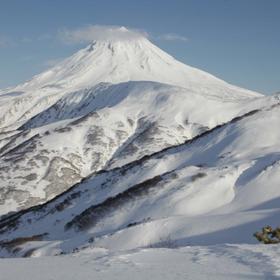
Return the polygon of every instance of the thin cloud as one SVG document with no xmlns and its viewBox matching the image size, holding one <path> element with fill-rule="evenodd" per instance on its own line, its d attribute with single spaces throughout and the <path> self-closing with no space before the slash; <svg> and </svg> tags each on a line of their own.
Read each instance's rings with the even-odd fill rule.
<svg viewBox="0 0 280 280">
<path fill-rule="evenodd" d="M 43 41 L 47 41 L 51 40 L 56 37 L 49 34 L 42 34 L 37 37 L 30 37 L 26 36 L 14 38 L 12 38 L 5 36 L 0 36 L 0 48 L 11 47 L 15 47 L 22 44 L 29 44 L 38 42 Z"/>
<path fill-rule="evenodd" d="M 163 34 L 157 37 L 159 38 L 156 39 L 160 40 L 167 41 L 175 41 L 186 42 L 190 40 L 186 37 L 178 34 L 172 33 L 166 33 L 168 34 Z"/>
<path fill-rule="evenodd" d="M 44 62 L 44 66 L 48 67 L 52 67 L 63 61 L 65 58 L 56 58 L 54 59 L 50 59 Z"/>
<path fill-rule="evenodd" d="M 89 25 L 84 27 L 76 29 L 63 29 L 58 32 L 58 38 L 63 42 L 68 44 L 87 43 L 91 42 L 95 40 L 131 40 L 136 39 L 142 37 L 148 37 L 147 33 L 143 31 L 134 29 L 129 29 L 125 27 L 117 26 L 111 26 L 93 25 Z"/>
<path fill-rule="evenodd" d="M 21 57 L 20 61 L 21 60 L 23 62 L 29 62 L 33 60 L 34 59 L 34 55 L 28 55 Z"/>
<path fill-rule="evenodd" d="M 44 41 L 48 41 L 53 39 L 53 36 L 50 34 L 42 34 L 37 37 L 25 37 L 21 38 L 20 42 L 23 43 L 29 43 Z"/>
<path fill-rule="evenodd" d="M 12 45 L 12 42 L 10 38 L 2 36 L 0 36 L 0 48 L 8 47 Z"/>
<path fill-rule="evenodd" d="M 21 43 L 32 43 L 33 41 L 33 39 L 29 37 L 25 37 L 21 38 L 20 42 L 21 40 Z"/>
<path fill-rule="evenodd" d="M 37 38 L 38 41 L 47 41 L 53 39 L 53 36 L 51 34 L 45 33 L 46 34 L 42 34 L 38 37 Z"/>
</svg>

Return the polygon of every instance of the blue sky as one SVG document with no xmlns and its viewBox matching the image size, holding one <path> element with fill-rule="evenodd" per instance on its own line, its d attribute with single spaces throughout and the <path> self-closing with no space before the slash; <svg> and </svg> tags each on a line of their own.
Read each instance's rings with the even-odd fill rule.
<svg viewBox="0 0 280 280">
<path fill-rule="evenodd" d="M 63 41 L 61 35 L 65 30 L 69 31 L 82 28 L 88 25 L 112 25 L 125 26 L 142 30 L 147 32 L 154 43 L 180 60 L 187 64 L 197 67 L 213 74 L 231 83 L 250 89 L 269 94 L 280 90 L 280 0 L 145 0 L 96 0 L 0 0 L 0 88 L 17 84 L 48 68 L 56 62 L 70 55 L 77 50 L 86 45 L 86 42 L 69 44 Z"/>
</svg>

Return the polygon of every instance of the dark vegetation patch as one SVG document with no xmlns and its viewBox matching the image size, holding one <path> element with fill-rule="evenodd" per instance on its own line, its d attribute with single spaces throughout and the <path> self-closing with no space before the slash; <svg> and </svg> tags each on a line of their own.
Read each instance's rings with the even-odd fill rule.
<svg viewBox="0 0 280 280">
<path fill-rule="evenodd" d="M 54 213 L 56 211 L 60 212 L 62 211 L 71 205 L 71 202 L 72 200 L 77 198 L 80 197 L 81 193 L 81 191 L 76 191 L 78 192 L 74 192 L 68 196 L 68 197 L 61 202 L 55 205 L 54 209 L 52 209 L 51 213 Z"/>
<path fill-rule="evenodd" d="M 72 129 L 72 128 L 67 126 L 62 128 L 57 128 L 56 127 L 55 132 L 62 133 L 71 131 Z"/>
<path fill-rule="evenodd" d="M 39 139 L 41 135 L 37 134 L 35 135 L 29 139 L 23 142 L 14 148 L 10 150 L 2 155 L 3 157 L 13 155 L 21 156 L 26 153 L 29 152 L 31 152 L 35 150 L 37 146 L 35 140 Z"/>
<path fill-rule="evenodd" d="M 96 111 L 92 111 L 94 112 L 91 112 L 74 121 L 69 124 L 74 126 L 79 124 L 91 118 L 92 117 L 97 119 L 101 117 L 99 115 Z"/>
<path fill-rule="evenodd" d="M 13 239 L 8 241 L 4 241 L 0 242 L 0 248 L 3 248 L 10 252 L 14 253 L 19 251 L 20 250 L 20 246 L 28 242 L 36 241 L 40 241 L 43 240 L 44 237 L 48 235 L 48 233 L 44 233 L 42 234 L 25 237 L 21 237 Z"/>
<path fill-rule="evenodd" d="M 157 176 L 151 179 L 150 179 L 138 184 L 119 194 L 113 197 L 108 198 L 100 204 L 94 205 L 88 208 L 69 222 L 65 226 L 66 230 L 73 228 L 77 230 L 85 230 L 95 225 L 106 215 L 114 211 L 118 208 L 129 202 L 138 198 L 149 194 L 152 189 L 156 188 L 158 183 L 162 180 L 162 176 Z"/>
<path fill-rule="evenodd" d="M 149 217 L 144 219 L 143 220 L 129 223 L 126 227 L 129 228 L 129 227 L 138 226 L 136 225 L 147 223 L 151 221 L 151 218 Z"/>
<path fill-rule="evenodd" d="M 192 176 L 191 177 L 192 182 L 196 181 L 197 180 L 206 176 L 207 176 L 207 174 L 202 172 L 200 172 Z"/>
<path fill-rule="evenodd" d="M 23 255 L 23 258 L 27 258 L 32 256 L 32 254 L 37 250 L 35 249 L 31 249 L 27 250 Z"/>
<path fill-rule="evenodd" d="M 27 181 L 33 181 L 37 179 L 37 174 L 36 173 L 32 173 L 26 176 L 19 176 L 14 178 L 21 179 L 25 179 Z"/>
<path fill-rule="evenodd" d="M 6 144 L 1 148 L 0 149 L 0 154 L 5 153 L 6 150 L 7 152 L 7 150 L 12 148 L 18 138 L 22 136 L 23 137 L 24 137 L 30 132 L 28 131 L 24 131 L 20 132 L 14 135 L 7 137 L 1 140 L 8 139 L 9 139 L 8 143 Z M 0 134 L 2 134 L 1 132 Z"/>
</svg>

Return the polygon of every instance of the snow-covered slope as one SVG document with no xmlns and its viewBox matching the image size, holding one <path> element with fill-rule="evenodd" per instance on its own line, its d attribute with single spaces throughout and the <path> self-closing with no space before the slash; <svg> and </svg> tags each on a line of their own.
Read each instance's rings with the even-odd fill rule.
<svg viewBox="0 0 280 280">
<path fill-rule="evenodd" d="M 101 248 L 93 248 L 82 252 L 67 256 L 63 255 L 54 257 L 32 258 L 0 259 L 1 280 L 15 280 L 19 279 L 24 280 L 59 280 L 63 279 L 72 280 L 82 279 L 87 280 L 93 279 L 98 280 L 108 279 L 137 280 L 149 279 L 160 280 L 183 280 L 187 279 L 196 280 L 245 280 L 252 279 L 275 280 L 280 278 L 280 265 L 278 256 L 280 252 L 279 246 L 250 245 L 227 245 L 205 246 L 190 246 L 182 248 L 171 249 L 165 248 L 153 248 L 125 251 L 114 253 Z"/>
<path fill-rule="evenodd" d="M 29 120 L 21 126 L 19 130 L 2 133 L 0 141 L 0 215 L 44 202 L 62 192 L 94 171 L 120 166 L 170 146 L 179 144 L 217 125 L 228 121 L 234 117 L 263 106 L 264 103 L 273 104 L 276 99 L 263 97 L 244 99 L 224 100 L 189 91 L 187 89 L 154 82 L 138 82 L 121 83 L 116 85 L 102 83 L 92 88 L 74 92 L 63 97 L 53 105 Z"/>
<path fill-rule="evenodd" d="M 121 167 L 106 171 L 102 171 L 89 177 L 49 203 L 16 214 L 1 221 L 1 255 L 5 256 L 30 254 L 41 255 L 49 255 L 72 251 L 90 246 L 106 248 L 114 251 L 144 247 L 170 247 L 188 245 L 207 245 L 229 243 L 256 243 L 251 235 L 265 224 L 278 225 L 280 192 L 278 187 L 280 172 L 280 149 L 279 142 L 280 132 L 279 127 L 280 109 L 279 100 L 276 95 L 274 105 L 269 104 L 260 110 L 254 110 L 223 125 L 217 127 L 181 145 L 176 146 Z"/>
</svg>

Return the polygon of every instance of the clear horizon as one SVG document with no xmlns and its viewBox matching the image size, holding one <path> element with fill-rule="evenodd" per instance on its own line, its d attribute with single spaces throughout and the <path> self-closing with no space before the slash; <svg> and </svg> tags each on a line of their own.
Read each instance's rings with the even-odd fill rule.
<svg viewBox="0 0 280 280">
<path fill-rule="evenodd" d="M 280 1 L 274 0 L 267 1 L 263 0 L 241 0 L 231 1 L 225 0 L 157 1 L 159 0 L 135 2 L 126 0 L 114 1 L 65 0 L 57 1 L 41 1 L 29 0 L 25 1 L 12 0 L 0 2 L 0 88 L 14 86 L 27 80 L 43 71 L 87 45 L 91 35 L 88 27 L 99 25 L 114 25 L 137 29 L 148 34 L 151 41 L 164 50 L 182 62 L 208 72 L 232 84 L 266 94 L 270 94 L 280 90 L 279 66 L 280 62 L 279 50 L 280 46 L 280 37 L 279 33 L 280 19 L 278 15 L 280 8 Z"/>
</svg>

